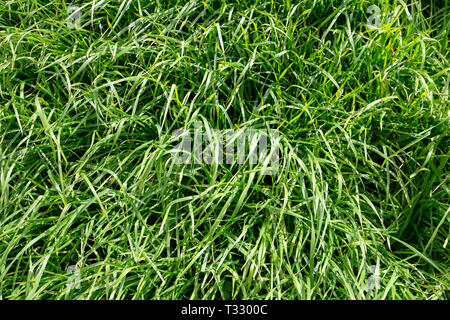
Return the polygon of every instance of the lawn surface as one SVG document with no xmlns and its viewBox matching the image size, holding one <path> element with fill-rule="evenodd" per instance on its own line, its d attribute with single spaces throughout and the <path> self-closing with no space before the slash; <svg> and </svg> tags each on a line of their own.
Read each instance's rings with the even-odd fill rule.
<svg viewBox="0 0 450 320">
<path fill-rule="evenodd" d="M 285 0 L 249 1 L 116 0 L 104 1 L 4 0 L 0 2 L 0 298 L 7 299 L 448 299 L 450 286 L 449 93 L 450 70 L 448 40 L 450 1 Z M 280 133 L 280 164 L 275 175 L 263 175 L 263 164 L 176 164 L 170 152 L 176 143 L 171 134 L 178 129 L 191 130 L 195 121 L 212 130 L 272 128 Z M 80 20 L 68 19 L 69 5 L 81 6 Z"/>
</svg>

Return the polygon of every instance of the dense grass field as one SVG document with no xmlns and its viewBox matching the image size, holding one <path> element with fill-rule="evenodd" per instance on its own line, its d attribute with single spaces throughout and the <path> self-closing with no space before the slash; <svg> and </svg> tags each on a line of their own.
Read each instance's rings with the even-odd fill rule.
<svg viewBox="0 0 450 320">
<path fill-rule="evenodd" d="M 306 0 L 190 0 L 112 0 L 106 1 L 2 0 L 0 10 L 0 299 L 450 299 L 450 238 L 449 88 L 450 74 L 448 33 L 450 1 Z M 274 175 L 263 174 L 264 164 L 175 163 L 173 155 L 175 129 L 191 130 L 196 121 L 206 129 L 276 129 L 280 135 L 280 165 Z M 73 16 L 69 6 L 79 6 L 80 18 Z"/>
</svg>

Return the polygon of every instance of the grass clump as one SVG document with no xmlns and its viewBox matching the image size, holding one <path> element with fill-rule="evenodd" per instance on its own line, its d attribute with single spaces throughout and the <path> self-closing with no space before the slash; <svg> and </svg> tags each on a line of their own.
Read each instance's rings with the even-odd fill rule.
<svg viewBox="0 0 450 320">
<path fill-rule="evenodd" d="M 449 299 L 450 218 L 449 199 L 449 66 L 448 35 L 450 2 L 446 1 L 368 1 L 364 0 L 238 1 L 127 0 L 89 1 L 5 0 L 0 3 L 0 296 L 4 299 Z M 217 130 L 273 127 L 280 132 L 280 167 L 275 176 L 261 175 L 262 165 L 175 164 L 170 154 L 173 130 L 192 127 L 195 120 Z M 80 27 L 69 28 L 67 9 L 71 4 L 81 7 Z M 381 14 L 373 18 L 367 9 L 375 4 Z M 76 274 L 79 279 L 76 289 L 67 285 Z"/>
</svg>

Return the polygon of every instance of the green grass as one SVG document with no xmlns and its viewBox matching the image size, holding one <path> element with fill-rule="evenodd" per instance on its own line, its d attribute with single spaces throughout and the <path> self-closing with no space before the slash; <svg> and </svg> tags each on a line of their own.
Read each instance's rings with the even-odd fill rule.
<svg viewBox="0 0 450 320">
<path fill-rule="evenodd" d="M 450 286 L 449 93 L 450 70 L 448 40 L 450 1 L 408 1 L 385 1 L 367 0 L 233 1 L 130 0 L 90 1 L 5 0 L 0 2 L 0 293 L 2 299 L 448 299 Z M 170 155 L 173 130 L 191 127 L 195 120 L 215 129 L 278 128 L 281 138 L 281 165 L 275 176 L 263 176 L 261 165 L 176 165 Z M 71 30 L 66 23 L 68 5 L 82 5 L 81 28 Z M 369 5 L 377 5 L 383 15 L 380 29 L 368 29 Z M 380 287 L 370 292 L 365 290 L 374 264 L 380 269 Z M 73 275 L 66 268 L 79 264 L 80 289 L 67 290 Z"/>
</svg>

